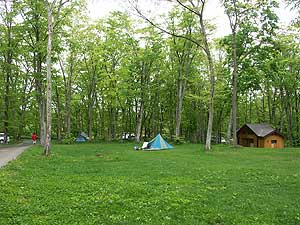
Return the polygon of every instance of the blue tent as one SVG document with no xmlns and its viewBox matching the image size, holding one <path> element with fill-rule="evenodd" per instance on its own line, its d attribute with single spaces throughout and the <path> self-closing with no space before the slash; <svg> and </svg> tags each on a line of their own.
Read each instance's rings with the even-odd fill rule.
<svg viewBox="0 0 300 225">
<path fill-rule="evenodd" d="M 83 132 L 80 134 L 79 134 L 75 140 L 75 142 L 79 143 L 86 142 L 87 142 L 88 138 L 88 136 Z"/>
<path fill-rule="evenodd" d="M 146 149 L 144 150 L 158 150 L 167 149 L 171 149 L 173 148 L 170 144 L 166 142 L 160 134 L 158 134 L 155 138 L 148 143 Z"/>
<path fill-rule="evenodd" d="M 80 143 L 85 142 L 88 140 L 83 136 L 79 135 L 75 140 L 75 142 Z"/>
</svg>

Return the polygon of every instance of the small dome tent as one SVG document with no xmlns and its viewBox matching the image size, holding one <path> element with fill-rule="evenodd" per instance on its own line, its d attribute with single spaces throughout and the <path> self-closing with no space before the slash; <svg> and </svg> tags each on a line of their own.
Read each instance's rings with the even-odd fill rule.
<svg viewBox="0 0 300 225">
<path fill-rule="evenodd" d="M 75 142 L 80 143 L 89 141 L 88 140 L 88 136 L 83 132 L 81 132 L 77 137 L 75 140 Z"/>
<path fill-rule="evenodd" d="M 172 146 L 167 142 L 166 142 L 160 134 L 157 135 L 157 136 L 148 143 L 146 148 L 143 150 L 158 150 L 167 149 L 171 149 L 174 147 Z"/>
</svg>

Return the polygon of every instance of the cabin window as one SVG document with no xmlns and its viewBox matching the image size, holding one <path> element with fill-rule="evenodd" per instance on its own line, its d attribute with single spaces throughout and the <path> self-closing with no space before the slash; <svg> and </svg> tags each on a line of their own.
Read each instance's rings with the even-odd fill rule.
<svg viewBox="0 0 300 225">
<path fill-rule="evenodd" d="M 277 144 L 277 140 L 271 140 L 271 144 Z"/>
</svg>

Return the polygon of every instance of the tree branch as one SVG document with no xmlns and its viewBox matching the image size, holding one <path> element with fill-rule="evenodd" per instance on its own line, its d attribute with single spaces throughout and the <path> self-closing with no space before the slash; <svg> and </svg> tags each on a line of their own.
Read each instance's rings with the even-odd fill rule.
<svg viewBox="0 0 300 225">
<path fill-rule="evenodd" d="M 182 35 L 174 33 L 176 32 L 170 31 L 169 31 L 161 27 L 157 24 L 155 23 L 143 14 L 137 6 L 133 6 L 133 7 L 136 11 L 140 17 L 149 23 L 154 27 L 166 34 L 176 37 L 185 39 L 193 43 L 205 51 L 205 48 L 197 41 L 192 39 L 192 38 Z"/>
</svg>

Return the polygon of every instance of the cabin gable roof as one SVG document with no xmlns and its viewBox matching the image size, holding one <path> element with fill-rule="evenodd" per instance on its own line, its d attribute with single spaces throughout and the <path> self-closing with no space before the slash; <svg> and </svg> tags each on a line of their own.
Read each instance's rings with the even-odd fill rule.
<svg viewBox="0 0 300 225">
<path fill-rule="evenodd" d="M 247 127 L 252 131 L 259 137 L 265 137 L 271 134 L 277 134 L 283 137 L 283 135 L 281 134 L 268 124 L 264 124 L 264 123 L 262 124 L 246 124 L 241 128 L 238 131 L 238 132 L 245 127 Z"/>
</svg>

